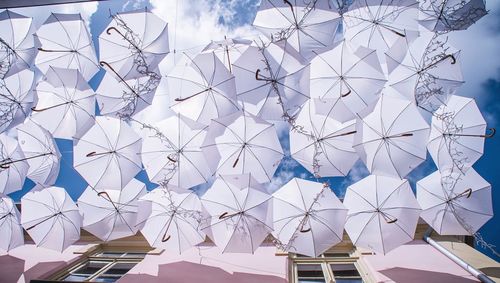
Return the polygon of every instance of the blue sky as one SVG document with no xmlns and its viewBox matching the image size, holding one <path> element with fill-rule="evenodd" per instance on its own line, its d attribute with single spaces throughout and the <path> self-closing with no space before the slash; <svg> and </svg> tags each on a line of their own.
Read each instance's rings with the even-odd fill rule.
<svg viewBox="0 0 500 283">
<path fill-rule="evenodd" d="M 105 28 L 110 20 L 109 14 L 146 7 L 152 9 L 170 23 L 171 46 L 180 49 L 206 45 L 210 39 L 221 39 L 224 35 L 237 36 L 250 32 L 250 26 L 258 6 L 258 0 L 208 0 L 182 1 L 146 0 L 112 0 L 86 6 L 73 6 L 73 10 L 59 7 L 65 12 L 75 12 L 85 8 L 89 18 L 90 30 L 98 50 L 98 36 Z M 462 49 L 464 75 L 467 82 L 458 94 L 475 97 L 490 126 L 499 126 L 500 117 L 496 114 L 500 112 L 500 59 L 496 54 L 500 38 L 500 6 L 497 0 L 488 0 L 494 5 L 489 5 L 490 13 L 477 24 L 467 31 L 454 33 L 449 39 L 456 48 Z M 72 141 L 64 140 L 56 140 L 62 154 L 61 171 L 55 185 L 66 188 L 75 201 L 87 186 L 85 182 L 72 167 Z M 500 155 L 500 135 L 492 139 L 486 140 L 484 156 L 474 165 L 475 170 L 492 184 L 494 204 L 500 202 L 500 191 L 496 188 L 500 186 L 500 179 L 495 161 Z M 277 187 L 293 176 L 316 180 L 311 174 L 291 158 L 287 156 L 279 166 L 272 186 Z M 369 174 L 363 164 L 360 161 L 346 178 L 328 178 L 317 180 L 322 182 L 327 181 L 339 197 L 343 197 L 346 186 Z M 479 231 L 488 242 L 500 246 L 500 216 L 497 215 Z M 414 185 L 415 181 L 437 170 L 429 156 L 427 160 L 407 177 Z M 40 24 L 47 16 L 49 11 L 32 10 L 28 9 L 19 13 L 28 12 Z M 22 191 L 10 195 L 14 200 L 18 200 L 35 185 L 28 179 Z M 287 153 L 289 148 L 287 131 L 280 130 L 280 135 L 283 147 Z M 136 178 L 146 183 L 149 190 L 156 186 L 148 181 L 146 173 L 142 171 Z M 102 70 L 90 82 L 91 86 L 96 89 L 103 75 Z M 176 25 L 183 32 L 176 33 L 172 27 Z M 175 2 L 182 3 L 181 7 L 175 8 Z M 492 257 L 491 252 L 482 250 Z"/>
</svg>

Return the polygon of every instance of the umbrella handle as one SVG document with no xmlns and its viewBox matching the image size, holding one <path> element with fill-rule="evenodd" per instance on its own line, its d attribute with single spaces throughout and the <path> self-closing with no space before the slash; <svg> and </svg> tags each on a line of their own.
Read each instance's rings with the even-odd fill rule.
<svg viewBox="0 0 500 283">
<path fill-rule="evenodd" d="M 167 232 L 165 232 L 165 234 L 163 236 L 161 241 L 163 242 L 167 242 L 171 237 L 171 235 L 168 235 L 167 237 Z"/>
<path fill-rule="evenodd" d="M 470 198 L 470 197 L 472 193 L 472 189 L 470 188 L 468 189 L 463 193 L 467 192 L 466 193 L 466 198 Z"/>
<path fill-rule="evenodd" d="M 38 50 L 44 52 L 63 52 L 74 53 L 78 53 L 78 51 L 76 50 L 56 50 L 44 49 L 40 47 L 39 46 Z"/>
<path fill-rule="evenodd" d="M 391 224 L 397 222 L 397 220 L 399 219 L 395 218 L 391 220 L 386 220 L 387 225 L 388 224 Z"/>
<path fill-rule="evenodd" d="M 100 197 L 106 198 L 107 200 L 111 201 L 111 199 L 109 195 L 106 191 L 100 191 L 102 192 L 98 192 L 97 195 Z M 106 197 L 103 197 L 104 196 Z"/>
<path fill-rule="evenodd" d="M 94 151 L 89 153 L 85 156 L 87 157 L 91 157 L 97 154 L 96 153 L 95 151 Z"/>
<path fill-rule="evenodd" d="M 492 138 L 496 133 L 496 129 L 494 128 L 491 128 L 487 129 L 491 132 L 489 134 L 485 134 L 484 137 L 487 138 Z"/>
<path fill-rule="evenodd" d="M 237 165 L 239 160 L 239 156 L 235 161 L 232 166 L 234 169 Z"/>
<path fill-rule="evenodd" d="M 351 92 L 351 89 L 349 89 L 349 91 L 347 93 L 343 94 L 341 94 L 342 99 L 343 97 L 347 97 Z"/>
<path fill-rule="evenodd" d="M 177 161 L 169 156 L 167 156 L 167 159 L 172 162 L 174 163 L 177 162 Z"/>
<path fill-rule="evenodd" d="M 450 54 L 446 55 L 443 59 L 443 60 L 447 58 L 451 58 L 452 60 L 451 64 L 456 64 L 456 59 L 454 55 L 453 54 Z"/>
<path fill-rule="evenodd" d="M 10 164 L 1 164 L 0 167 L 2 169 L 9 169 L 10 168 Z"/>
<path fill-rule="evenodd" d="M 269 81 L 268 79 L 262 78 L 259 77 L 260 73 L 261 70 L 259 69 L 257 69 L 255 73 L 255 79 L 258 81 Z"/>
<path fill-rule="evenodd" d="M 300 232 L 302 233 L 306 233 L 312 230 L 310 229 L 312 228 L 305 229 L 301 228 Z"/>
<path fill-rule="evenodd" d="M 221 220 L 227 218 L 229 216 L 229 212 L 225 212 L 219 216 L 220 221 Z"/>
</svg>

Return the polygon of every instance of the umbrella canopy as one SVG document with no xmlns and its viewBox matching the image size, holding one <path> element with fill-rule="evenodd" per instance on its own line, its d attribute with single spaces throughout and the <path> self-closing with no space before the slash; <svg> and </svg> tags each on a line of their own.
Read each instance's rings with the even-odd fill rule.
<svg viewBox="0 0 500 283">
<path fill-rule="evenodd" d="M 341 30 L 340 26 L 342 21 L 339 11 L 333 8 L 329 1 L 312 1 L 288 0 L 284 1 L 278 0 L 263 0 L 260 5 L 253 23 L 256 28 L 262 32 L 273 41 L 286 41 L 305 58 L 309 59 L 315 56 L 314 52 L 332 46 L 337 38 L 341 37 Z"/>
<path fill-rule="evenodd" d="M 204 48 L 201 52 L 204 53 L 211 53 L 213 52 L 226 67 L 232 74 L 232 63 L 236 61 L 250 45 L 252 41 L 244 39 L 234 38 L 228 38 L 224 37 L 224 40 L 213 41 Z"/>
<path fill-rule="evenodd" d="M 0 78 L 3 78 L 22 70 L 30 68 L 33 62 L 36 52 L 34 44 L 34 39 L 32 35 L 34 32 L 34 27 L 32 23 L 32 18 L 24 16 L 8 10 L 5 10 L 0 13 Z"/>
<path fill-rule="evenodd" d="M 36 99 L 32 91 L 32 87 L 34 80 L 34 72 L 30 70 L 26 69 L 24 70 L 5 78 L 0 78 L 0 133 L 21 123 L 28 117 L 31 108 Z"/>
<path fill-rule="evenodd" d="M 417 182 L 417 198 L 423 210 L 421 216 L 433 229 L 441 235 L 472 235 L 484 225 L 487 221 L 493 217 L 493 212 L 491 192 L 491 185 L 486 181 L 471 167 L 464 173 L 457 171 L 446 171 L 442 173 L 437 171 Z"/>
<path fill-rule="evenodd" d="M 178 114 L 158 123 L 153 127 L 144 138 L 141 154 L 143 164 L 148 176 L 151 181 L 160 184 L 167 184 L 185 188 L 190 188 L 199 184 L 208 182 L 212 174 L 207 161 L 201 147 L 207 133 L 207 126 L 197 124 Z"/>
<path fill-rule="evenodd" d="M 273 206 L 274 228 L 273 234 L 282 244 L 287 251 L 314 257 L 318 256 L 343 239 L 343 229 L 347 214 L 347 210 L 330 188 L 326 185 L 320 183 L 294 178 L 273 194 Z"/>
<path fill-rule="evenodd" d="M 210 126 L 202 148 L 205 153 L 207 160 L 212 171 L 222 175 L 252 173 L 252 176 L 260 183 L 270 182 L 283 156 L 283 152 L 274 125 L 245 112 L 238 112 L 229 116 L 214 120 Z"/>
<path fill-rule="evenodd" d="M 48 131 L 31 121 L 30 120 L 17 128 L 18 132 L 18 140 L 27 162 L 28 162 L 29 168 L 27 176 L 36 183 L 36 188 L 41 188 L 51 186 L 55 183 L 59 173 L 61 155 L 54 139 Z"/>
<path fill-rule="evenodd" d="M 201 201 L 205 210 L 206 210 L 210 217 L 202 229 L 214 242 L 224 252 L 247 253 L 254 253 L 272 230 L 272 208 L 271 195 L 267 194 L 264 189 L 250 174 L 244 175 L 219 176 L 215 181 L 210 189 L 201 197 Z"/>
<path fill-rule="evenodd" d="M 112 70 L 115 75 L 124 80 L 146 76 L 153 77 L 159 75 L 154 71 L 160 62 L 169 52 L 168 25 L 158 17 L 146 9 L 139 10 L 111 15 L 112 20 L 103 33 L 99 37 L 100 55 L 100 59 L 108 69 Z"/>
<path fill-rule="evenodd" d="M 49 187 L 39 191 L 31 191 L 24 195 L 21 200 L 22 211 L 21 216 L 21 223 L 38 247 L 43 247 L 61 252 L 80 239 L 80 230 L 82 222 L 82 218 L 76 205 L 64 189 L 59 187 Z"/>
<path fill-rule="evenodd" d="M 139 212 L 137 221 L 138 225 L 142 225 L 141 232 L 152 247 L 166 249 L 170 252 L 181 253 L 205 240 L 205 234 L 199 230 L 202 217 L 201 208 L 201 203 L 197 195 L 188 191 L 182 192 L 178 192 L 162 188 L 158 188 L 150 192 L 146 195 L 142 197 L 139 203 Z"/>
<path fill-rule="evenodd" d="M 460 0 L 444 0 L 440 1 L 426 0 L 419 0 L 420 6 L 419 23 L 424 27 L 435 32 L 446 32 L 458 30 L 464 30 L 473 24 L 488 13 L 486 9 L 484 0 L 468 0 L 464 1 Z"/>
<path fill-rule="evenodd" d="M 14 248 L 15 248 L 24 244 L 24 234 L 23 229 L 20 223 L 20 213 L 17 208 L 14 202 L 8 197 L 0 197 L 0 237 L 3 241 L 0 241 L 0 249 L 1 249 L 7 252 Z"/>
<path fill-rule="evenodd" d="M 358 155 L 352 146 L 355 132 L 355 119 L 350 120 L 343 123 L 334 119 L 329 115 L 318 114 L 315 108 L 315 102 L 311 101 L 303 107 L 296 120 L 296 124 L 300 130 L 290 129 L 290 148 L 291 156 L 314 175 L 324 177 L 345 176 L 359 158 Z M 331 111 L 336 110 L 333 107 Z"/>
<path fill-rule="evenodd" d="M 235 112 L 239 109 L 236 102 L 234 77 L 226 68 L 213 51 L 212 53 L 202 53 L 193 58 L 185 55 L 187 60 L 185 63 L 180 63 L 174 67 L 167 77 L 171 96 L 171 109 L 176 112 L 190 119 L 203 124 L 208 125 L 212 119 L 223 117 Z"/>
<path fill-rule="evenodd" d="M 35 60 L 35 64 L 43 73 L 47 72 L 50 66 L 60 68 L 75 69 L 79 70 L 85 80 L 88 81 L 99 71 L 99 67 L 91 35 L 87 29 L 87 26 L 80 14 L 60 14 L 52 13 L 36 33 L 35 36 L 41 44 Z"/>
<path fill-rule="evenodd" d="M 446 105 L 442 105 L 434 114 L 432 118 L 431 130 L 429 140 L 427 147 L 430 154 L 438 168 L 441 171 L 455 167 L 461 169 L 465 169 L 470 167 L 482 156 L 484 147 L 484 139 L 494 136 L 495 131 L 494 127 L 490 129 L 491 133 L 485 135 L 486 123 L 474 99 L 457 96 L 451 96 Z"/>
<path fill-rule="evenodd" d="M 79 138 L 94 124 L 95 112 L 95 94 L 77 69 L 65 69 L 49 67 L 43 80 L 39 82 L 36 88 L 36 93 L 38 97 L 38 102 L 33 109 L 32 120 L 41 125 L 45 128 L 57 138 L 70 139 Z"/>
<path fill-rule="evenodd" d="M 83 228 L 91 233 L 103 241 L 109 241 L 135 235 L 138 230 L 136 225 L 138 206 L 138 200 L 147 193 L 145 184 L 133 178 L 127 185 L 119 190 L 101 190 L 88 187 L 78 199 L 78 205 L 80 210 L 83 215 Z"/>
<path fill-rule="evenodd" d="M 357 120 L 354 141 L 354 147 L 369 170 L 372 174 L 398 177 L 403 178 L 417 166 L 426 160 L 426 145 L 429 135 L 429 126 L 418 111 L 417 107 L 410 101 L 383 95 L 373 108 L 371 112 L 361 114 Z"/>
<path fill-rule="evenodd" d="M 233 65 L 233 73 L 236 78 L 236 84 L 237 98 L 242 105 L 244 110 L 263 119 L 270 120 L 282 120 L 283 118 L 290 120 L 300 108 L 309 98 L 309 88 L 310 74 L 309 65 L 305 65 L 292 55 L 292 51 L 285 41 L 283 48 L 273 43 L 260 47 L 250 46 Z"/>
<path fill-rule="evenodd" d="M 29 167 L 28 163 L 16 140 L 4 134 L 0 134 L 0 194 L 6 195 L 19 190 L 22 189 Z"/>
<path fill-rule="evenodd" d="M 377 100 L 380 92 L 386 83 L 386 79 L 377 56 L 377 51 L 361 47 L 353 49 L 345 40 L 335 48 L 317 56 L 311 62 L 311 97 L 323 100 L 334 99 L 341 99 L 350 110 L 354 113 L 359 112 Z"/>
<path fill-rule="evenodd" d="M 397 247 L 413 240 L 416 228 L 421 210 L 407 180 L 401 180 L 397 178 L 370 175 L 347 188 L 346 194 L 344 200 L 344 205 L 349 209 L 345 228 L 354 245 L 372 250 L 380 253 L 385 254 Z"/>
<path fill-rule="evenodd" d="M 75 140 L 74 151 L 74 167 L 79 174 L 84 178 L 91 187 L 102 189 L 122 189 L 141 169 L 140 150 L 141 152 L 141 138 L 125 122 L 115 118 L 100 117 L 96 117 L 96 123 L 89 131 L 78 140 Z"/>
</svg>

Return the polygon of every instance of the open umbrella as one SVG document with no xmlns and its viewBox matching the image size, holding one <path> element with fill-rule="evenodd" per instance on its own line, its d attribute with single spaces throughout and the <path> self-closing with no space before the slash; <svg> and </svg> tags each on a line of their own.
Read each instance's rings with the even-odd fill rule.
<svg viewBox="0 0 500 283">
<path fill-rule="evenodd" d="M 77 206 L 64 189 L 59 187 L 49 187 L 39 191 L 31 191 L 24 195 L 21 200 L 22 211 L 21 216 L 21 222 L 23 226 L 38 247 L 43 247 L 61 252 L 80 239 L 80 230 L 82 222 L 82 218 Z"/>
<path fill-rule="evenodd" d="M 22 70 L 30 68 L 33 62 L 36 52 L 34 44 L 33 32 L 34 26 L 32 23 L 32 18 L 24 16 L 9 10 L 5 10 L 0 13 L 0 78 L 3 78 Z"/>
<path fill-rule="evenodd" d="M 10 198 L 6 197 L 0 197 L 0 237 L 3 241 L 0 241 L 0 249 L 8 252 L 12 249 L 24 244 L 24 234 L 23 229 L 20 223 L 20 214 L 14 202 Z"/>
<path fill-rule="evenodd" d="M 315 51 L 327 48 L 332 46 L 337 38 L 341 37 L 341 26 L 342 18 L 338 11 L 327 1 L 273 0 L 263 0 L 260 5 L 253 23 L 256 28 L 262 32 L 273 41 L 286 41 L 297 51 L 304 57 L 309 59 L 315 56 Z"/>
<path fill-rule="evenodd" d="M 141 138 L 125 122 L 115 118 L 100 117 L 96 117 L 96 123 L 91 129 L 78 140 L 75 140 L 74 151 L 74 167 L 79 174 L 84 178 L 91 187 L 102 189 L 116 189 L 123 188 L 141 169 L 140 151 L 141 149 Z"/>
<path fill-rule="evenodd" d="M 60 14 L 52 13 L 36 33 L 35 36 L 41 44 L 35 60 L 36 65 L 43 73 L 47 72 L 50 66 L 61 68 L 75 69 L 79 70 L 85 80 L 88 81 L 97 73 L 99 67 L 91 35 L 87 29 L 87 26 L 80 14 Z"/>
<path fill-rule="evenodd" d="M 472 235 L 484 225 L 487 221 L 493 217 L 493 212 L 491 192 L 491 185 L 486 181 L 471 167 L 464 173 L 457 171 L 445 171 L 441 173 L 437 171 L 424 178 L 417 182 L 417 198 L 423 210 L 421 216 L 433 229 L 441 235 Z"/>
<path fill-rule="evenodd" d="M 103 241 L 109 241 L 134 235 L 138 232 L 136 225 L 138 206 L 138 200 L 147 193 L 145 184 L 133 178 L 129 183 L 122 188 L 102 190 L 88 187 L 78 199 L 78 205 L 80 210 L 83 215 L 83 228 L 91 233 Z"/>
<path fill-rule="evenodd" d="M 215 181 L 210 189 L 200 198 L 204 208 L 210 216 L 205 225 L 201 228 L 214 242 L 224 252 L 247 253 L 254 253 L 272 230 L 272 208 L 271 195 L 267 194 L 264 188 L 253 179 L 251 175 L 243 175 L 219 176 Z M 242 177 L 247 182 L 241 182 Z"/>
<path fill-rule="evenodd" d="M 372 174 L 398 177 L 403 178 L 416 167 L 421 163 L 426 160 L 426 145 L 429 135 L 429 126 L 423 118 L 414 104 L 410 101 L 383 95 L 376 104 L 370 112 L 366 111 L 359 116 L 356 125 L 356 131 L 354 139 L 354 147 L 369 170 Z"/>
<path fill-rule="evenodd" d="M 26 69 L 5 78 L 0 78 L 0 133 L 21 123 L 28 117 L 31 108 L 36 99 L 32 91 L 32 87 L 34 80 L 34 72 L 30 70 Z"/>
<path fill-rule="evenodd" d="M 79 138 L 94 124 L 95 112 L 95 94 L 78 70 L 74 69 L 65 69 L 49 67 L 45 75 L 44 80 L 39 82 L 35 89 L 38 97 L 38 103 L 32 109 L 32 120 L 41 125 L 55 136 L 53 137 L 67 139 Z"/>
<path fill-rule="evenodd" d="M 207 133 L 207 127 L 193 122 L 177 114 L 154 125 L 144 138 L 141 154 L 143 164 L 150 180 L 155 183 L 172 185 L 185 188 L 190 188 L 199 184 L 208 182 L 212 174 L 207 161 L 201 147 Z"/>
<path fill-rule="evenodd" d="M 432 118 L 431 130 L 429 140 L 427 147 L 430 154 L 438 168 L 441 171 L 455 167 L 461 170 L 471 167 L 483 154 L 484 144 L 485 139 L 491 137 L 495 134 L 495 129 L 490 127 L 490 133 L 485 134 L 486 127 L 486 123 L 474 99 L 457 96 L 451 96 L 446 105 L 442 105 L 434 114 Z"/>
<path fill-rule="evenodd" d="M 213 171 L 220 175 L 252 173 L 252 176 L 260 183 L 270 182 L 283 156 L 283 152 L 274 125 L 245 112 L 238 112 L 234 114 L 214 120 L 210 126 L 206 137 L 202 147 L 210 167 Z"/>
<path fill-rule="evenodd" d="M 29 167 L 28 163 L 16 140 L 4 134 L 0 134 L 0 194 L 6 195 L 19 190 L 22 189 Z"/>
<path fill-rule="evenodd" d="M 213 41 L 205 47 L 202 51 L 202 53 L 211 53 L 213 52 L 226 67 L 232 74 L 232 63 L 236 61 L 250 45 L 252 41 L 244 39 L 236 38 L 230 38 L 224 37 L 224 40 Z"/>
<path fill-rule="evenodd" d="M 201 207 L 201 203 L 197 195 L 192 192 L 187 191 L 183 192 L 178 192 L 161 188 L 157 188 L 142 197 L 139 203 L 139 211 L 137 223 L 142 226 L 141 232 L 152 247 L 159 248 L 165 248 L 170 252 L 181 253 L 205 240 L 205 234 L 199 230 L 202 218 Z"/>
<path fill-rule="evenodd" d="M 458 30 L 464 30 L 473 24 L 488 13 L 485 6 L 485 0 L 443 0 L 439 1 L 429 0 L 420 0 L 420 12 L 419 23 L 426 28 L 435 32 L 446 32 Z"/>
<path fill-rule="evenodd" d="M 274 230 L 273 234 L 281 243 L 283 248 L 288 251 L 314 257 L 318 256 L 322 253 L 341 241 L 343 237 L 343 229 L 347 213 L 347 210 L 330 188 L 326 185 L 320 183 L 294 178 L 273 194 L 273 206 Z"/>
<path fill-rule="evenodd" d="M 346 194 L 344 200 L 344 205 L 349 209 L 345 228 L 354 245 L 372 250 L 380 253 L 385 254 L 399 246 L 413 240 L 416 228 L 421 210 L 415 197 L 407 180 L 401 180 L 397 178 L 370 175 L 347 188 Z"/>
<path fill-rule="evenodd" d="M 225 67 L 213 51 L 212 53 L 202 53 L 193 58 L 186 55 L 187 59 L 187 63 L 180 63 L 167 75 L 171 98 L 171 109 L 176 112 L 190 119 L 203 124 L 208 125 L 212 119 L 216 119 L 233 113 L 239 109 L 236 101 L 236 97 L 234 77 Z"/>
</svg>

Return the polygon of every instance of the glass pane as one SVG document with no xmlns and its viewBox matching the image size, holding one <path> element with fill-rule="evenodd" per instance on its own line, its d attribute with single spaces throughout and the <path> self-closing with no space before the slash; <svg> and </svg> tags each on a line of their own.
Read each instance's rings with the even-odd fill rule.
<svg viewBox="0 0 500 283">
<path fill-rule="evenodd" d="M 363 283 L 362 279 L 358 278 L 339 278 L 339 280 L 336 276 L 335 278 L 335 282 L 338 283 Z"/>
<path fill-rule="evenodd" d="M 137 264 L 135 263 L 118 263 L 116 264 L 115 264 L 110 268 L 103 273 L 106 275 L 123 275 L 125 274 Z"/>
<path fill-rule="evenodd" d="M 121 276 L 115 277 L 104 276 L 100 276 L 100 277 L 94 279 L 93 282 L 116 282 L 119 278 L 120 280 Z"/>
<path fill-rule="evenodd" d="M 61 280 L 62 281 L 68 281 L 77 282 L 81 282 L 88 278 L 88 276 L 84 275 L 77 275 L 71 274 Z"/>
<path fill-rule="evenodd" d="M 108 264 L 110 262 L 104 262 L 92 261 L 88 261 L 90 262 L 86 262 L 84 265 L 72 272 L 72 274 L 87 275 L 91 275 L 97 272 L 102 268 Z"/>
<path fill-rule="evenodd" d="M 325 282 L 325 280 L 322 268 L 320 264 L 298 264 L 297 266 L 298 282 L 311 282 L 318 283 Z"/>
<path fill-rule="evenodd" d="M 127 253 L 122 257 L 127 258 L 144 258 L 146 255 L 146 253 L 134 252 L 129 252 Z"/>
<path fill-rule="evenodd" d="M 333 272 L 334 276 L 336 282 L 345 283 L 361 283 L 363 282 L 361 278 L 359 273 L 354 264 L 331 264 L 330 266 Z"/>
<path fill-rule="evenodd" d="M 324 257 L 335 258 L 344 257 L 348 258 L 351 256 L 347 253 L 323 253 Z"/>
<path fill-rule="evenodd" d="M 102 257 L 117 258 L 121 257 L 125 254 L 122 252 L 105 252 L 95 255 L 98 257 Z"/>
</svg>

